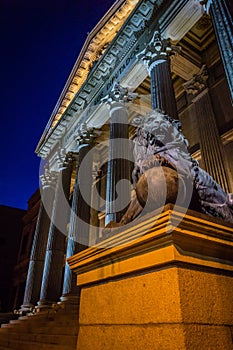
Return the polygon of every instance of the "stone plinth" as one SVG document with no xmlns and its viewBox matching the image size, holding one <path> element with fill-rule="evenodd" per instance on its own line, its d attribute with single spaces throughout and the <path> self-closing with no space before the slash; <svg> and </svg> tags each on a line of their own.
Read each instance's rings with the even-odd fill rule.
<svg viewBox="0 0 233 350">
<path fill-rule="evenodd" d="M 78 275 L 78 285 L 82 286 L 80 305 L 79 331 L 77 349 L 82 350 L 120 350 L 124 349 L 135 350 L 169 350 L 198 349 L 223 350 L 232 349 L 233 309 L 232 297 L 233 285 L 233 227 L 220 221 L 211 219 L 204 215 L 189 211 L 184 215 L 181 207 L 173 211 L 171 206 L 166 206 L 161 214 L 154 212 L 132 224 L 113 232 L 114 234 L 95 246 L 88 249 L 70 258 L 68 262 L 70 266 Z"/>
</svg>

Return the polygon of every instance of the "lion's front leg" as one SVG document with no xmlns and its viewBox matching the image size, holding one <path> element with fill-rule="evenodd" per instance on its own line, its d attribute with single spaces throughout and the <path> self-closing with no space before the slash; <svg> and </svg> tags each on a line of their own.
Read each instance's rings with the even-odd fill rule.
<svg viewBox="0 0 233 350">
<path fill-rule="evenodd" d="M 134 190 L 133 196 L 131 200 L 130 204 L 126 212 L 122 218 L 119 224 L 122 225 L 123 225 L 127 224 L 133 220 L 142 212 L 143 208 L 138 201 L 137 196 L 135 191 Z"/>
</svg>

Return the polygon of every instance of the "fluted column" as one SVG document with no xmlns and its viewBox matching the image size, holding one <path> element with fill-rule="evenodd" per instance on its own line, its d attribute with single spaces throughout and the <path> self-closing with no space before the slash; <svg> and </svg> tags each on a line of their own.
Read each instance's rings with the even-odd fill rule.
<svg viewBox="0 0 233 350">
<path fill-rule="evenodd" d="M 204 168 L 222 187 L 226 192 L 230 192 L 230 186 L 228 170 L 226 164 L 227 164 L 225 155 L 220 136 L 218 130 L 210 96 L 207 84 L 208 74 L 205 66 L 203 66 L 198 74 L 197 74 L 189 81 L 184 84 L 187 93 L 195 105 L 197 121 L 200 139 L 200 147 L 202 158 Z"/>
<path fill-rule="evenodd" d="M 21 312 L 26 312 L 33 308 L 36 304 L 39 299 L 42 279 L 44 264 L 46 248 L 47 243 L 53 204 L 55 191 L 56 181 L 56 174 L 45 170 L 45 174 L 41 176 L 42 187 L 41 198 L 41 202 L 33 242 L 31 253 L 26 284 L 23 304 L 21 307 Z"/>
<path fill-rule="evenodd" d="M 92 176 L 92 164 L 88 163 L 89 167 L 85 169 L 85 200 L 83 197 L 80 188 L 79 170 L 83 160 L 91 149 L 94 142 L 94 138 L 96 135 L 93 129 L 88 129 L 84 123 L 81 128 L 80 132 L 77 137 L 78 147 L 78 156 L 76 176 L 72 201 L 72 208 L 70 218 L 70 222 L 66 254 L 66 259 L 83 250 L 86 249 L 89 243 L 90 208 L 89 204 L 91 200 Z M 62 295 L 60 299 L 62 303 L 71 304 L 78 304 L 80 291 L 76 282 L 77 277 L 70 269 L 68 264 L 66 262 L 65 267 Z"/>
<path fill-rule="evenodd" d="M 127 102 L 131 101 L 138 95 L 128 91 L 128 89 L 121 87 L 117 82 L 112 91 L 106 99 L 109 105 L 110 111 L 110 139 L 108 159 L 107 181 L 106 194 L 106 213 L 105 224 L 107 225 L 112 221 L 119 222 L 125 211 L 127 205 L 130 201 L 130 172 L 129 149 L 129 145 L 127 142 L 129 136 L 128 133 L 128 111 Z M 128 180 L 127 182 L 121 183 L 118 187 L 117 184 L 122 180 Z"/>
<path fill-rule="evenodd" d="M 213 25 L 219 48 L 220 53 L 224 67 L 227 80 L 230 92 L 232 104 L 233 102 L 233 5 L 231 0 L 205 0 L 200 3 L 204 4 L 207 11 L 211 15 Z"/>
<path fill-rule="evenodd" d="M 151 91 L 152 109 L 159 109 L 167 114 L 172 117 L 177 118 L 177 110 L 174 90 L 171 76 L 170 63 L 170 54 L 179 49 L 171 45 L 169 39 L 163 39 L 161 36 L 159 31 L 155 31 L 155 32 L 151 41 L 144 51 L 138 55 L 138 58 L 143 60 L 147 65 L 149 74 L 151 78 Z"/>
<path fill-rule="evenodd" d="M 59 170 L 59 175 L 56 190 L 53 210 L 49 233 L 44 267 L 40 297 L 38 304 L 38 308 L 50 307 L 53 303 L 58 301 L 61 293 L 64 259 L 66 240 L 67 226 L 70 213 L 69 200 L 71 176 L 74 157 L 72 153 L 68 153 Z"/>
</svg>

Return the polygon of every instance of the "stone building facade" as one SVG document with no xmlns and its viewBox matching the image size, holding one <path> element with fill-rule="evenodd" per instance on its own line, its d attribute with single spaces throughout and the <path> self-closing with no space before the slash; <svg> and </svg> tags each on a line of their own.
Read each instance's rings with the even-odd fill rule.
<svg viewBox="0 0 233 350">
<path fill-rule="evenodd" d="M 85 250 L 103 240 L 105 227 L 112 221 L 119 222 L 130 200 L 132 191 L 131 170 L 133 160 L 129 146 L 134 134 L 133 118 L 139 114 L 143 116 L 149 111 L 158 109 L 163 111 L 170 116 L 181 121 L 184 134 L 189 141 L 189 149 L 192 156 L 222 187 L 228 193 L 233 192 L 233 154 L 233 67 L 232 60 L 233 50 L 232 5 L 230 0 L 211 0 L 205 1 L 191 0 L 121 0 L 116 2 L 89 35 L 77 60 L 37 147 L 36 152 L 43 160 L 44 165 L 41 175 L 41 202 L 33 241 L 24 297 L 21 310 L 24 314 L 34 309 L 38 311 L 50 309 L 54 304 L 74 308 L 79 305 L 80 289 L 76 282 L 76 276 L 67 263 L 67 259 L 72 262 L 72 256 L 80 252 L 80 259 L 85 259 Z M 124 186 L 118 188 L 121 205 L 117 204 L 116 184 L 123 179 L 127 180 Z"/>
<path fill-rule="evenodd" d="M 12 280 L 13 294 L 13 305 L 11 305 L 11 309 L 13 307 L 14 310 L 18 310 L 22 304 L 25 290 L 27 274 L 32 244 L 36 225 L 40 202 L 40 193 L 39 189 L 28 199 L 28 206 L 27 210 L 22 218 L 22 225 L 23 225 L 17 258 L 16 264 L 13 269 L 13 276 Z"/>
<path fill-rule="evenodd" d="M 115 156 L 112 141 L 117 138 L 124 139 L 132 138 L 134 130 L 130 122 L 137 113 L 145 114 L 149 110 L 158 108 L 174 118 L 179 118 L 182 123 L 183 132 L 189 141 L 191 154 L 200 164 L 228 193 L 233 191 L 232 175 L 233 171 L 233 112 L 232 103 L 233 93 L 232 38 L 232 5 L 229 0 L 189 1 L 122 0 L 116 2 L 106 15 L 97 25 L 89 35 L 77 60 L 37 147 L 36 152 L 46 163 L 44 172 L 41 176 L 41 187 L 42 199 L 32 249 L 24 299 L 21 309 L 25 311 L 34 307 L 39 309 L 49 307 L 54 303 L 78 303 L 79 292 L 76 287 L 76 281 L 67 263 L 64 269 L 64 260 L 98 241 L 102 235 L 102 230 L 111 220 L 118 221 L 122 215 L 121 210 L 116 210 L 111 204 L 115 197 L 115 184 L 122 179 L 130 179 L 130 166 L 127 151 L 124 146 L 119 151 L 123 160 L 111 161 Z M 124 190 L 126 200 L 130 198 L 131 187 L 129 183 Z M 81 167 L 82 161 L 88 153 L 93 158 Z"/>
</svg>

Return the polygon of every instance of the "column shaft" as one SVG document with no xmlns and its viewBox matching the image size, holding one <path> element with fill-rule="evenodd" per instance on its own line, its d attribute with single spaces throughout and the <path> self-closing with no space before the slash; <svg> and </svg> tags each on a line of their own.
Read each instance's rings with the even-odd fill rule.
<svg viewBox="0 0 233 350">
<path fill-rule="evenodd" d="M 204 168 L 221 186 L 228 193 L 230 189 L 229 172 L 225 156 L 224 150 L 219 133 L 213 109 L 208 86 L 208 72 L 206 67 L 204 64 L 197 75 L 196 73 L 192 79 L 183 84 L 190 99 L 195 105 L 198 128 L 200 139 L 200 146 Z"/>
<path fill-rule="evenodd" d="M 40 292 L 43 272 L 45 256 L 47 242 L 53 203 L 54 199 L 54 188 L 48 185 L 43 189 L 40 207 L 36 228 L 34 236 L 29 265 L 27 278 L 24 297 L 23 305 L 21 307 L 21 311 L 27 311 L 36 304 L 39 299 Z"/>
<path fill-rule="evenodd" d="M 169 57 L 167 60 L 154 65 L 150 72 L 151 80 L 151 89 L 152 109 L 159 109 L 164 112 L 168 115 L 174 118 L 177 118 L 177 110 L 174 90 L 171 75 L 170 66 L 170 62 Z"/>
<path fill-rule="evenodd" d="M 226 164 L 224 151 L 218 131 L 209 93 L 207 89 L 201 93 L 199 97 L 193 100 L 195 104 L 198 127 L 200 138 L 200 145 L 202 157 L 203 162 L 205 170 L 216 180 L 227 193 L 231 191 L 230 190 L 228 175 L 225 165 Z"/>
<path fill-rule="evenodd" d="M 125 103 L 119 102 L 112 102 L 110 109 L 110 133 L 109 156 L 107 175 L 106 202 L 106 218 L 105 220 L 106 226 L 110 221 L 119 222 L 124 213 L 127 208 L 122 208 L 121 203 L 130 203 L 130 172 L 129 149 L 126 143 L 120 141 L 128 139 L 128 111 Z M 128 182 L 122 183 L 117 187 L 118 182 L 124 179 L 128 180 Z"/>
<path fill-rule="evenodd" d="M 40 297 L 39 306 L 47 306 L 59 300 L 61 292 L 63 272 L 64 259 L 66 239 L 68 218 L 69 218 L 70 210 L 69 203 L 70 185 L 72 170 L 72 160 L 67 164 L 66 162 L 60 170 L 55 197 L 55 203 L 51 221 L 48 239 L 44 269 Z"/>
<path fill-rule="evenodd" d="M 228 84 L 230 92 L 232 102 L 233 104 L 233 7 L 232 3 L 228 0 L 212 0 L 208 2 L 210 3 L 209 11 L 212 18 L 213 25 L 215 30 L 215 34 L 218 42 L 220 54 L 222 58 L 223 63 Z"/>
<path fill-rule="evenodd" d="M 145 49 L 139 54 L 138 53 L 138 58 L 143 60 L 147 65 L 149 74 L 151 78 L 151 91 L 152 109 L 158 109 L 170 116 L 174 118 L 178 117 L 177 109 L 170 67 L 170 55 L 174 53 L 179 51 L 179 48 L 171 45 L 169 39 L 164 39 L 161 35 L 160 31 L 156 30 L 151 40 Z"/>
<path fill-rule="evenodd" d="M 89 243 L 89 234 L 90 212 L 90 207 L 88 203 L 84 199 L 81 193 L 80 188 L 79 169 L 82 161 L 87 154 L 91 148 L 89 144 L 83 144 L 79 149 L 78 161 L 77 168 L 76 179 L 73 194 L 71 215 L 70 216 L 70 225 L 69 229 L 67 246 L 66 255 L 66 259 L 79 252 L 87 247 Z M 66 261 L 65 267 L 63 287 L 61 301 L 71 303 L 78 303 L 79 295 L 79 289 L 76 282 L 76 275 L 70 270 L 69 266 Z M 91 199 L 92 169 L 86 169 L 86 176 L 84 180 L 87 185 L 85 188 L 88 191 L 84 194 Z"/>
</svg>

